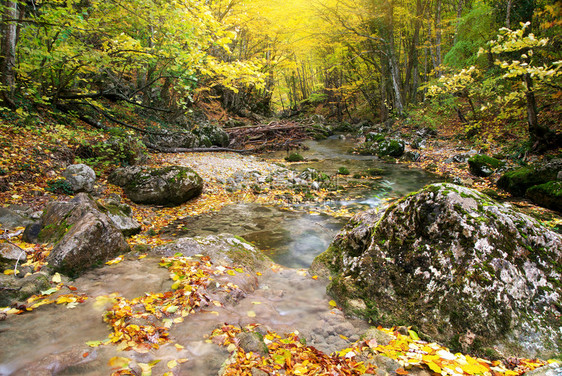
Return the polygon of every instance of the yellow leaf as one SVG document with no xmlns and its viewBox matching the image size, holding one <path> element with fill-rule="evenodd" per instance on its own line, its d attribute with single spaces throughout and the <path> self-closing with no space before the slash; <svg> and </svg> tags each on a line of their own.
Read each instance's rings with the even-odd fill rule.
<svg viewBox="0 0 562 376">
<path fill-rule="evenodd" d="M 428 362 L 426 362 L 426 363 L 430 369 L 434 372 L 441 374 L 442 370 L 437 364 L 432 361 Z"/>
<path fill-rule="evenodd" d="M 113 357 L 108 361 L 108 365 L 112 367 L 113 368 L 122 368 L 127 367 L 131 360 L 127 358 L 121 357 L 119 357 L 115 356 L 117 357 Z"/>
<path fill-rule="evenodd" d="M 167 362 L 167 367 L 170 369 L 172 369 L 178 366 L 178 362 L 175 360 L 171 360 Z"/>
<path fill-rule="evenodd" d="M 247 314 L 248 317 L 252 318 L 256 317 L 256 313 L 253 311 L 248 311 Z"/>
<path fill-rule="evenodd" d="M 184 349 L 184 346 L 177 344 L 174 345 L 179 352 L 180 350 Z"/>
<path fill-rule="evenodd" d="M 52 282 L 56 283 L 60 283 L 61 281 L 61 276 L 58 272 L 54 274 L 52 278 Z"/>
<path fill-rule="evenodd" d="M 143 255 L 139 255 L 138 258 L 139 260 L 144 258 L 148 255 L 146 254 L 141 254 Z"/>
<path fill-rule="evenodd" d="M 329 303 L 329 305 L 333 307 L 337 307 L 337 303 L 333 300 L 330 300 Z"/>
</svg>

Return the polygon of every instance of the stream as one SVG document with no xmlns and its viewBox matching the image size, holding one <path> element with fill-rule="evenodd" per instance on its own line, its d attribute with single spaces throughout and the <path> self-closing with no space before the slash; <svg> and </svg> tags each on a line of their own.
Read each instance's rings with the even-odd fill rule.
<svg viewBox="0 0 562 376">
<path fill-rule="evenodd" d="M 230 233 L 240 236 L 253 243 L 281 266 L 258 277 L 258 285 L 247 289 L 247 295 L 234 305 L 207 308 L 187 317 L 184 322 L 173 325 L 170 331 L 172 339 L 184 348 L 178 350 L 171 342 L 145 354 L 117 351 L 116 346 L 87 347 L 84 342 L 105 339 L 110 334 L 107 326 L 102 320 L 104 307 L 96 307 L 94 297 L 119 292 L 123 297 L 132 298 L 149 292 L 169 291 L 171 284 L 167 270 L 158 266 L 158 259 L 149 256 L 141 260 L 126 260 L 116 265 L 107 266 L 88 272 L 71 284 L 92 298 L 72 309 L 53 304 L 24 315 L 11 316 L 0 324 L 0 375 L 108 375 L 112 373 L 107 361 L 114 356 L 122 356 L 144 363 L 157 359 L 163 360 L 153 368 L 153 375 L 160 375 L 170 370 L 165 366 L 168 360 L 187 358 L 187 362 L 173 369 L 175 375 L 216 375 L 228 355 L 226 349 L 205 341 L 212 330 L 224 323 L 243 325 L 257 322 L 272 330 L 282 333 L 298 330 L 310 345 L 328 353 L 349 346 L 369 326 L 364 321 L 345 318 L 341 312 L 328 304 L 329 299 L 325 293 L 325 282 L 312 279 L 303 268 L 308 268 L 315 257 L 326 249 L 337 232 L 345 224 L 345 220 L 314 212 L 315 205 L 325 205 L 336 210 L 343 207 L 353 212 L 379 206 L 385 200 L 398 198 L 438 179 L 422 171 L 413 170 L 401 165 L 384 163 L 369 156 L 352 155 L 347 152 L 354 144 L 353 140 L 341 140 L 335 137 L 322 141 L 310 141 L 305 144 L 309 149 L 300 153 L 311 162 L 294 164 L 290 167 L 301 171 L 310 166 L 332 175 L 341 167 L 347 167 L 352 175 L 374 167 L 384 170 L 384 175 L 373 187 L 352 189 L 340 198 L 318 204 L 303 204 L 290 210 L 254 204 L 239 204 L 227 206 L 218 212 L 185 219 L 171 225 L 174 229 L 174 236 L 202 236 Z M 272 158 L 284 157 L 284 152 L 268 156 Z M 182 229 L 178 230 L 178 224 L 183 224 Z M 171 236 L 171 230 L 163 233 Z"/>
</svg>

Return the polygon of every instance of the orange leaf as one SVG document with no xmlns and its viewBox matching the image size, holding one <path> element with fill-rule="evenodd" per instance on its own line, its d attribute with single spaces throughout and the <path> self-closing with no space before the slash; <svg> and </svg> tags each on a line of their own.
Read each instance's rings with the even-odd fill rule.
<svg viewBox="0 0 562 376">
<path fill-rule="evenodd" d="M 395 372 L 400 375 L 407 375 L 408 373 L 408 371 L 407 371 L 402 368 L 398 368 Z"/>
</svg>

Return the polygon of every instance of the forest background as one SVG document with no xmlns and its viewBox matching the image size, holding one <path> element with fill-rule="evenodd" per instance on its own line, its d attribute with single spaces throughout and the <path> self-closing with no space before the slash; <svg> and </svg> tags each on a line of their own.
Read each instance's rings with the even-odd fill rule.
<svg viewBox="0 0 562 376">
<path fill-rule="evenodd" d="M 561 139 L 554 135 L 560 126 L 562 88 L 560 84 L 562 1 L 551 0 L 325 0 L 318 1 L 280 0 L 131 0 L 52 0 L 2 1 L 2 26 L 0 66 L 0 93 L 4 120 L 35 124 L 41 121 L 34 114 L 44 112 L 80 119 L 96 127 L 105 122 L 119 122 L 127 111 L 139 114 L 147 124 L 160 127 L 172 124 L 185 128 L 197 127 L 198 113 L 203 112 L 213 120 L 224 121 L 230 116 L 270 115 L 283 109 L 286 113 L 315 112 L 338 122 L 368 119 L 381 123 L 392 117 L 434 126 L 453 121 L 462 123 L 467 135 L 481 146 L 499 139 L 512 140 L 517 147 L 537 150 L 556 146 Z"/>
</svg>

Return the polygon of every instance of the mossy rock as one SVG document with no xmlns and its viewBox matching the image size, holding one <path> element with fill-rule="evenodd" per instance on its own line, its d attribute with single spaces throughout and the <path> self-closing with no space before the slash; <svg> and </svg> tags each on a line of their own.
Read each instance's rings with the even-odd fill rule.
<svg viewBox="0 0 562 376">
<path fill-rule="evenodd" d="M 109 181 L 113 184 L 123 187 L 126 196 L 134 202 L 142 204 L 149 204 L 171 206 L 179 205 L 201 194 L 203 187 L 203 182 L 201 177 L 194 171 L 188 167 L 180 166 L 168 166 L 160 168 L 138 167 L 117 169 L 110 176 Z"/>
<path fill-rule="evenodd" d="M 377 152 L 376 154 L 380 157 L 388 156 L 397 158 L 401 157 L 404 153 L 405 147 L 405 143 L 401 140 L 385 140 L 378 143 Z"/>
<path fill-rule="evenodd" d="M 514 195 L 519 196 L 523 196 L 528 189 L 536 185 L 544 184 L 550 181 L 556 180 L 558 171 L 554 166 L 545 165 L 547 166 L 528 166 L 505 172 L 497 182 L 498 187 L 504 189 Z"/>
<path fill-rule="evenodd" d="M 368 142 L 381 142 L 385 140 L 385 136 L 384 135 L 379 133 L 369 132 L 365 137 L 365 141 Z"/>
<path fill-rule="evenodd" d="M 290 154 L 288 155 L 290 156 L 285 157 L 285 160 L 289 162 L 299 162 L 304 161 L 304 157 L 300 154 L 295 152 Z"/>
<path fill-rule="evenodd" d="M 505 163 L 495 158 L 486 155 L 478 154 L 469 158 L 468 163 L 471 173 L 477 176 L 482 177 L 486 177 L 491 175 L 499 168 L 505 165 Z"/>
<path fill-rule="evenodd" d="M 326 252 L 318 256 L 311 267 L 314 272 L 331 273 L 332 279 L 327 291 L 341 307 L 353 313 L 359 313 L 354 302 L 362 300 L 365 304 L 363 316 L 374 324 L 383 326 L 412 325 L 419 327 L 420 331 L 434 340 L 459 350 L 458 335 L 469 330 L 478 335 L 469 351 L 479 354 L 486 347 L 499 346 L 511 355 L 531 357 L 542 356 L 549 357 L 562 349 L 562 335 L 558 330 L 562 324 L 558 299 L 562 291 L 560 262 L 562 262 L 562 238 L 530 217 L 495 201 L 475 190 L 450 184 L 433 184 L 392 204 L 380 217 L 369 211 L 355 215 L 336 237 Z"/>
<path fill-rule="evenodd" d="M 562 212 L 562 181 L 551 181 L 544 184 L 537 185 L 532 187 L 527 190 L 525 195 L 529 198 L 535 203 L 541 206 L 554 210 Z"/>
<path fill-rule="evenodd" d="M 349 175 L 350 173 L 349 169 L 346 167 L 339 167 L 337 173 L 337 174 L 342 175 Z"/>
</svg>

